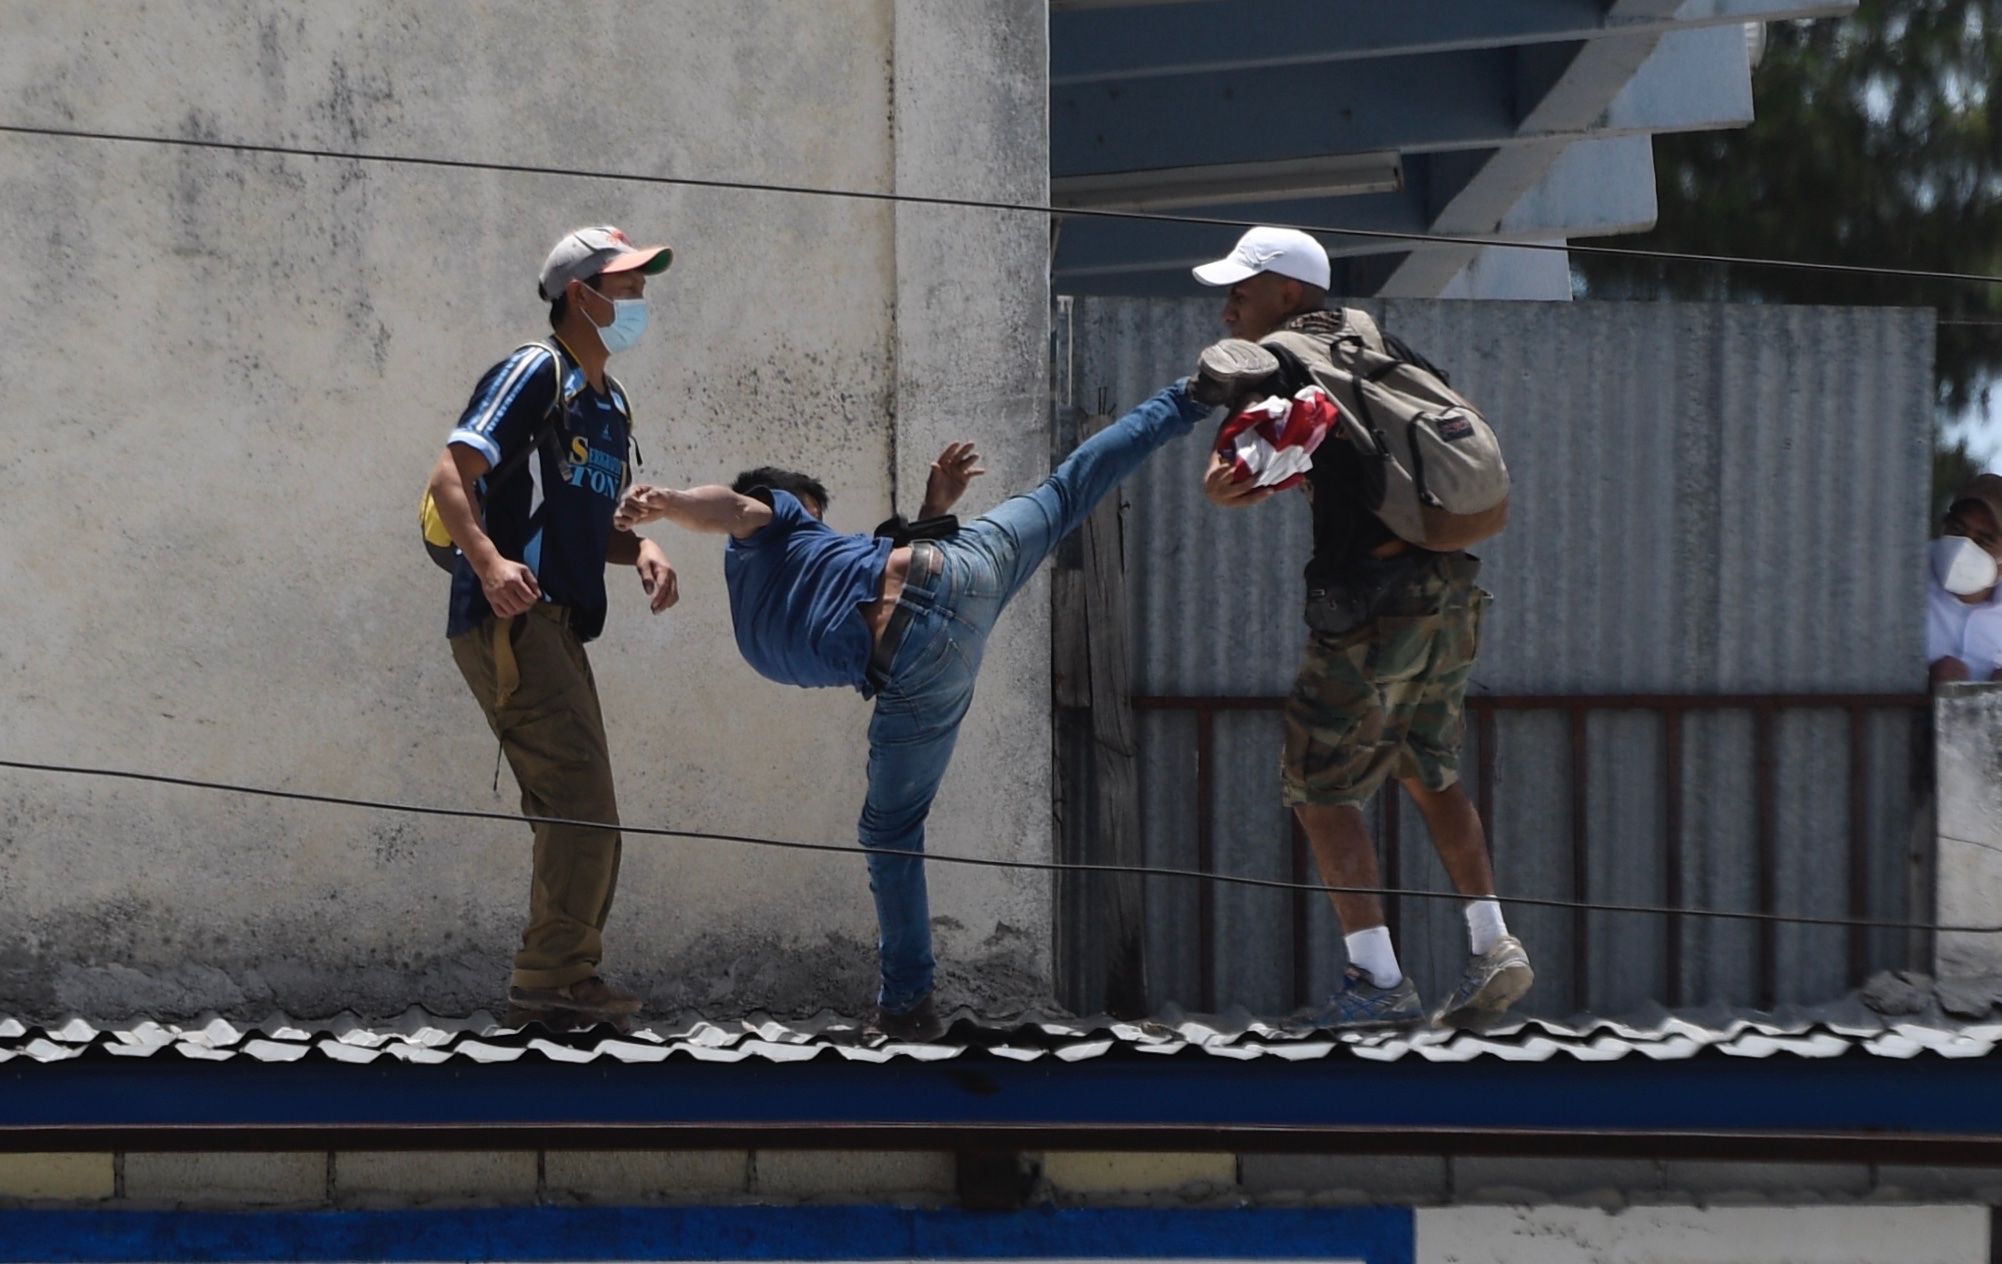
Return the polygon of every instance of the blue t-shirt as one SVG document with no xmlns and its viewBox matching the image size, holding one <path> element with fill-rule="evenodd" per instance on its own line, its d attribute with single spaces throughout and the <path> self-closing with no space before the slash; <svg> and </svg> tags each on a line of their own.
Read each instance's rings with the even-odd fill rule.
<svg viewBox="0 0 2002 1264">
<path fill-rule="evenodd" d="M 625 483 L 630 413 L 623 395 L 608 382 L 606 394 L 590 388 L 582 369 L 564 359 L 563 415 L 533 454 L 496 487 L 482 483 L 484 528 L 503 557 L 524 563 L 536 574 L 544 600 L 570 609 L 572 629 L 581 640 L 593 639 L 603 628 L 607 603 L 604 577 L 614 510 Z M 556 387 L 556 357 L 540 345 L 521 348 L 484 374 L 447 443 L 471 447 L 496 468 L 527 444 L 544 422 Z M 447 636 L 457 636 L 493 617 L 477 575 L 462 555 L 454 567 Z"/>
<path fill-rule="evenodd" d="M 763 676 L 778 682 L 812 688 L 848 685 L 868 694 L 867 672 L 874 640 L 859 607 L 877 600 L 892 543 L 888 538 L 837 533 L 806 511 L 790 492 L 771 492 L 772 522 L 746 538 L 730 540 L 726 548 L 725 575 L 737 644 L 744 659 Z"/>
</svg>

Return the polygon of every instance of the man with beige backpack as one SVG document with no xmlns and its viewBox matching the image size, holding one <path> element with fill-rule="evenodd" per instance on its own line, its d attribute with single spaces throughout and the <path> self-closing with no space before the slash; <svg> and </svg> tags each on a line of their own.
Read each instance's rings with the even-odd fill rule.
<svg viewBox="0 0 2002 1264">
<path fill-rule="evenodd" d="M 1222 320 L 1233 336 L 1203 352 L 1191 395 L 1231 409 L 1205 476 L 1204 492 L 1215 504 L 1236 509 L 1266 500 L 1302 466 L 1312 507 L 1314 554 L 1306 569 L 1309 640 L 1302 669 L 1286 706 L 1282 786 L 1328 885 L 1365 890 L 1330 896 L 1343 926 L 1349 961 L 1342 986 L 1316 1016 L 1318 1026 L 1411 1024 L 1426 1017 L 1415 988 L 1399 964 L 1383 915 L 1378 864 L 1363 809 L 1385 781 L 1394 777 L 1418 805 L 1454 887 L 1465 896 L 1470 953 L 1463 979 L 1432 1017 L 1454 1023 L 1504 1011 L 1534 982 L 1527 955 L 1502 920 L 1481 820 L 1457 777 L 1466 695 L 1489 595 L 1475 584 L 1480 565 L 1464 548 L 1499 531 L 1506 516 L 1508 480 L 1493 430 L 1439 371 L 1356 309 L 1327 310 L 1329 256 L 1311 236 L 1292 230 L 1254 228 L 1223 259 L 1193 269 L 1199 282 L 1228 289 Z M 1247 404 L 1273 416 L 1310 406 L 1325 416 L 1331 401 L 1340 415 L 1332 426 L 1249 429 L 1241 421 Z"/>
</svg>

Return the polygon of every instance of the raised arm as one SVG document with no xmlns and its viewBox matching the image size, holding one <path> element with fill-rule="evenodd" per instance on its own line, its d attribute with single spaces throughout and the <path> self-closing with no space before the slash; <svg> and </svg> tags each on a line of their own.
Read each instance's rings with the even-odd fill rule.
<svg viewBox="0 0 2002 1264">
<path fill-rule="evenodd" d="M 937 517 L 949 512 L 966 491 L 972 480 L 986 473 L 973 443 L 961 441 L 948 444 L 931 466 L 919 515 L 920 519 Z"/>
<path fill-rule="evenodd" d="M 774 516 L 770 506 L 717 484 L 681 490 L 665 489 L 639 485 L 626 491 L 613 520 L 620 530 L 663 519 L 685 529 L 745 538 L 769 524 Z"/>
</svg>

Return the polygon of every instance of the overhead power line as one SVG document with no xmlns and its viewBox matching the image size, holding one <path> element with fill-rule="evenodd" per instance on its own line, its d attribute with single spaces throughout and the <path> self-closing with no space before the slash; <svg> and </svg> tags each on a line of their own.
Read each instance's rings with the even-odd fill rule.
<svg viewBox="0 0 2002 1264">
<path fill-rule="evenodd" d="M 0 759 L 0 769 L 134 782 L 233 795 L 408 815 L 616 830 L 625 835 L 683 839 L 862 857 L 905 854 L 839 844 L 786 840 L 758 836 L 408 803 L 263 787 L 153 773 L 46 762 Z M 1415 888 L 1346 886 L 1296 882 L 1198 870 L 1103 863 L 1022 860 L 923 852 L 908 855 L 933 863 L 995 869 L 1121 875 L 1213 882 L 1226 885 L 1289 892 L 1371 895 L 1465 902 L 1471 897 L 1461 893 Z M 2002 934 L 2002 925 L 1963 925 L 1659 905 L 1578 900 L 1498 894 L 1492 898 L 1514 906 L 1832 927 L 1976 934 Z"/>
<path fill-rule="evenodd" d="M 1022 213 L 1049 216 L 1183 224 L 1240 229 L 1263 225 L 1296 229 L 1319 235 L 1390 241 L 1413 245 L 1458 245 L 1712 265 L 1804 271 L 1976 285 L 2002 285 L 2002 275 L 1865 264 L 1726 255 L 1555 242 L 1513 241 L 1474 236 L 1298 223 L 1283 223 L 1227 217 L 1053 205 L 1037 203 L 808 186 L 788 183 L 647 174 L 599 169 L 382 153 L 19 124 L 0 124 L 0 134 L 85 141 L 170 147 L 190 150 L 425 167 L 848 200 Z"/>
</svg>

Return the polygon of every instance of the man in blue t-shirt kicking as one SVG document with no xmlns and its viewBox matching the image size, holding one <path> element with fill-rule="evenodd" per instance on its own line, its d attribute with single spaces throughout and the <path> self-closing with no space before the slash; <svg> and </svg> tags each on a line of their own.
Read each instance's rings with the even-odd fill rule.
<svg viewBox="0 0 2002 1264">
<path fill-rule="evenodd" d="M 869 729 L 868 787 L 858 826 L 879 918 L 881 978 L 875 1026 L 886 1035 L 923 1040 L 941 1031 L 931 998 L 934 964 L 922 853 L 924 823 L 948 765 L 960 723 L 967 712 L 988 634 L 1006 606 L 1060 540 L 1079 527 L 1098 501 L 1160 446 L 1189 432 L 1210 411 L 1177 382 L 1079 446 L 1043 484 L 963 526 L 948 523 L 931 538 L 900 545 L 892 537 L 837 533 L 823 523 L 827 489 L 805 474 L 770 468 L 748 471 L 731 487 L 705 486 L 679 491 L 634 486 L 623 498 L 614 521 L 623 529 L 662 518 L 688 529 L 729 535 L 724 570 L 738 647 L 752 667 L 771 680 L 806 687 L 851 686 L 877 701 Z M 980 469 L 971 444 L 954 444 L 934 463 L 918 525 L 945 515 Z"/>
</svg>

